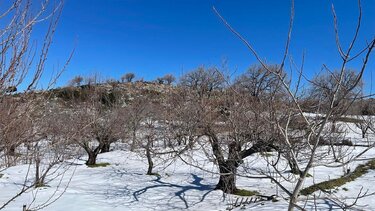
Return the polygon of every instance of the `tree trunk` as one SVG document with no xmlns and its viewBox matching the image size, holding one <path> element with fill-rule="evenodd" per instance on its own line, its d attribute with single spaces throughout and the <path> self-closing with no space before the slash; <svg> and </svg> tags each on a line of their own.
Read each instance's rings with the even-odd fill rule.
<svg viewBox="0 0 375 211">
<path fill-rule="evenodd" d="M 35 185 L 36 189 L 38 187 L 43 187 L 44 185 L 44 180 L 41 178 L 40 173 L 40 159 L 38 154 L 37 157 L 35 159 Z"/>
<path fill-rule="evenodd" d="M 15 156 L 16 155 L 15 151 L 16 149 L 16 145 L 12 144 L 8 149 L 6 154 L 9 156 Z"/>
<path fill-rule="evenodd" d="M 134 152 L 133 151 L 135 150 L 136 144 L 136 130 L 133 130 L 132 137 L 132 141 L 130 149 L 130 151 Z"/>
<path fill-rule="evenodd" d="M 101 148 L 100 151 L 100 153 L 105 153 L 110 151 L 110 144 L 112 143 L 108 142 L 104 142 L 104 143 Z"/>
<path fill-rule="evenodd" d="M 147 175 L 153 175 L 153 161 L 148 157 L 147 161 L 148 159 L 148 168 Z"/>
<path fill-rule="evenodd" d="M 146 149 L 146 153 L 148 164 L 148 168 L 147 175 L 153 175 L 152 169 L 153 171 L 153 165 L 154 165 L 152 160 L 150 146 L 151 148 L 151 142 L 150 137 L 147 142 Z"/>
<path fill-rule="evenodd" d="M 234 162 L 228 162 L 227 160 L 227 162 L 220 164 L 219 165 L 220 176 L 218 184 L 217 184 L 215 189 L 220 190 L 224 191 L 223 192 L 232 194 L 236 193 L 238 189 L 236 187 L 236 174 L 237 168 Z"/>
<path fill-rule="evenodd" d="M 188 141 L 188 145 L 190 150 L 191 149 L 192 151 L 194 144 L 194 137 L 193 136 L 189 136 Z"/>
<path fill-rule="evenodd" d="M 336 151 L 333 144 L 331 142 L 330 146 L 332 150 L 334 160 L 336 161 L 334 162 L 339 162 L 339 160 L 336 155 Z"/>
<path fill-rule="evenodd" d="M 360 130 L 362 131 L 362 138 L 365 138 L 366 136 L 367 128 L 365 129 Z"/>
<path fill-rule="evenodd" d="M 336 123 L 337 122 L 333 121 L 331 127 L 331 131 L 332 133 L 336 133 Z"/>
<path fill-rule="evenodd" d="M 288 160 L 289 166 L 291 170 L 291 173 L 295 175 L 301 175 L 303 172 L 298 168 L 297 164 L 290 160 Z"/>
<path fill-rule="evenodd" d="M 97 154 L 94 152 L 88 152 L 88 159 L 86 163 L 86 165 L 95 165 L 96 163 Z"/>
<path fill-rule="evenodd" d="M 166 149 L 167 147 L 167 140 L 165 139 L 163 139 L 163 148 Z"/>
<path fill-rule="evenodd" d="M 176 139 L 179 147 L 180 145 L 181 147 L 182 140 L 180 139 L 183 139 L 179 136 L 178 135 Z"/>
</svg>

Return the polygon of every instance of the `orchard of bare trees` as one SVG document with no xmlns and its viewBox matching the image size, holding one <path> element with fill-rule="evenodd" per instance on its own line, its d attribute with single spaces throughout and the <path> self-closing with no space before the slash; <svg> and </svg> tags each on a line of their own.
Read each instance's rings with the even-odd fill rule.
<svg viewBox="0 0 375 211">
<path fill-rule="evenodd" d="M 135 73 L 127 73 L 119 80 L 106 83 L 95 77 L 78 76 L 72 79 L 69 86 L 55 89 L 51 88 L 70 60 L 70 54 L 61 71 L 51 77 L 51 81 L 46 90 L 37 90 L 38 84 L 44 72 L 49 49 L 62 8 L 62 3 L 50 5 L 48 0 L 44 1 L 36 14 L 30 11 L 31 1 L 16 0 L 6 9 L 1 11 L 0 20 L 6 24 L 1 26 L 0 93 L 0 181 L 8 179 L 6 172 L 18 166 L 23 166 L 21 181 L 16 181 L 17 187 L 0 198 L 0 210 L 12 207 L 22 195 L 32 194 L 32 200 L 24 203 L 28 210 L 44 209 L 65 196 L 75 178 L 77 166 L 92 168 L 109 165 L 114 169 L 121 164 L 103 163 L 99 156 L 119 151 L 125 152 L 143 161 L 142 173 L 137 172 L 133 177 L 144 175 L 157 178 L 162 187 L 182 187 L 178 185 L 161 182 L 164 170 L 177 163 L 187 169 L 197 169 L 214 183 L 207 190 L 218 191 L 228 197 L 237 195 L 257 197 L 270 204 L 271 200 L 285 202 L 288 210 L 317 208 L 320 199 L 343 210 L 355 209 L 359 200 L 374 197 L 375 193 L 367 190 L 365 186 L 355 189 L 351 200 L 336 196 L 334 190 L 375 170 L 374 157 L 375 136 L 374 99 L 364 91 L 366 82 L 363 77 L 372 52 L 375 46 L 374 36 L 356 53 L 362 14 L 360 0 L 358 20 L 353 36 L 347 46 L 341 43 L 335 10 L 332 6 L 336 44 L 340 62 L 331 68 L 322 63 L 323 71 L 309 79 L 302 68 L 304 60 L 298 65 L 293 62 L 288 62 L 294 17 L 294 1 L 291 6 L 290 25 L 280 63 L 267 63 L 250 42 L 244 37 L 214 8 L 214 12 L 228 30 L 248 48 L 249 52 L 257 61 L 235 77 L 225 67 L 201 66 L 180 76 L 178 80 L 171 73 L 152 82 L 131 83 L 135 77 Z M 41 22 L 48 25 L 40 52 L 29 47 L 34 24 Z M 50 196 L 40 201 L 36 192 L 44 188 L 52 189 Z M 243 189 L 244 180 L 250 184 L 262 183 L 265 189 Z M 338 176 L 332 179 L 320 176 L 340 169 Z M 360 65 L 356 68 L 348 68 L 351 64 L 359 61 Z M 136 201 L 138 192 L 145 193 L 147 189 L 132 193 Z M 16 92 L 22 84 L 23 90 Z M 181 200 L 187 200 L 176 193 Z M 127 187 L 127 180 L 122 183 Z"/>
</svg>

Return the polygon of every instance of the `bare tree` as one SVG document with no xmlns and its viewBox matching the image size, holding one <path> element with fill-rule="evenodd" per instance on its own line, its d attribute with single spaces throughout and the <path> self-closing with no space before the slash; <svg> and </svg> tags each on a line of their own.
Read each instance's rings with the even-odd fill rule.
<svg viewBox="0 0 375 211">
<path fill-rule="evenodd" d="M 329 102 L 331 102 L 335 90 L 334 89 L 338 84 L 340 76 L 340 72 L 336 71 L 332 72 L 328 71 L 323 74 L 317 76 L 311 80 L 310 98 L 315 99 L 315 102 L 317 102 L 317 112 L 326 112 L 329 107 Z M 339 116 L 347 112 L 347 110 L 353 102 L 357 98 L 362 96 L 362 80 L 357 81 L 357 75 L 356 71 L 352 70 L 347 70 L 342 74 L 341 88 L 336 94 L 336 96 L 342 98 L 341 108 L 336 108 L 335 112 Z M 355 83 L 359 83 L 351 90 L 345 90 L 349 87 L 352 87 Z"/>
<path fill-rule="evenodd" d="M 147 161 L 148 165 L 147 175 L 154 175 L 153 168 L 154 170 L 154 163 L 153 158 L 157 155 L 159 150 L 166 148 L 166 144 L 163 146 L 160 145 L 160 141 L 165 134 L 165 130 L 166 126 L 164 122 L 166 118 L 165 114 L 165 110 L 162 105 L 163 105 L 163 100 L 159 98 L 159 96 L 154 94 L 153 92 L 149 92 L 138 96 L 131 100 L 127 106 L 123 109 L 124 113 L 127 113 L 126 118 L 127 125 L 125 125 L 127 132 L 130 136 L 131 140 L 130 149 L 131 151 L 135 151 L 142 154 L 146 156 Z"/>
<path fill-rule="evenodd" d="M 0 46 L 1 50 L 0 69 L 0 106 L 2 123 L 0 131 L 1 161 L 3 161 L 4 149 L 7 155 L 18 153 L 23 156 L 22 152 L 17 152 L 17 148 L 22 144 L 26 144 L 37 133 L 39 129 L 33 127 L 33 123 L 29 120 L 32 113 L 40 108 L 40 104 L 36 103 L 32 92 L 38 87 L 42 74 L 46 73 L 45 68 L 48 54 L 62 9 L 62 2 L 57 0 L 53 6 L 49 0 L 43 0 L 36 6 L 31 6 L 32 2 L 29 0 L 14 0 L 8 2 L 6 7 L 0 8 L 0 19 L 1 23 L 0 32 L 1 39 Z M 42 24 L 46 22 L 48 26 L 42 39 L 40 48 L 31 47 L 33 34 L 33 30 L 37 24 Z M 7 207 L 13 200 L 23 194 L 29 189 L 34 187 L 34 185 L 29 186 L 25 183 L 20 190 L 12 197 L 2 202 L 0 209 Z M 64 66 L 55 76 L 51 76 L 51 81 L 47 84 L 47 88 L 51 88 L 55 83 L 57 79 L 70 61 L 71 54 Z M 23 88 L 17 96 L 8 94 L 11 86 L 13 91 L 17 90 L 22 85 Z M 0 166 L 0 170 L 4 170 L 7 166 L 1 162 Z M 25 175 L 25 181 L 28 180 L 29 175 Z M 37 152 L 30 149 L 28 153 Z M 10 165 L 19 164 L 16 162 Z"/>
<path fill-rule="evenodd" d="M 110 148 L 110 144 L 122 138 L 124 132 L 123 127 L 125 127 L 121 113 L 121 108 L 119 108 L 115 96 L 113 96 L 104 89 L 99 86 L 91 86 L 80 90 L 83 92 L 88 92 L 88 98 L 73 104 L 69 114 L 72 122 L 71 126 L 68 130 L 76 131 L 74 137 L 75 142 L 85 150 L 88 156 L 87 165 L 95 165 L 97 156 L 100 152 L 108 152 Z"/>
<path fill-rule="evenodd" d="M 355 120 L 354 122 L 355 126 L 359 128 L 361 131 L 361 135 L 363 139 L 367 137 L 365 136 L 370 132 L 374 133 L 375 132 L 374 121 L 373 116 L 358 116 L 360 117 L 353 119 Z"/>
<path fill-rule="evenodd" d="M 31 122 L 29 118 L 19 118 L 20 116 L 27 117 L 22 115 L 23 113 L 23 109 L 31 109 L 31 104 L 22 103 L 21 99 L 12 97 L 14 96 L 3 96 L 0 111 L 1 117 L 1 125 L 0 129 L 1 133 L 0 135 L 1 141 L 1 145 L 0 151 L 7 167 L 17 164 L 17 155 L 16 148 L 27 141 L 30 137 L 32 126 Z M 24 100 L 27 97 L 23 96 Z"/>
<path fill-rule="evenodd" d="M 213 92 L 213 91 L 222 89 L 225 85 L 225 82 L 226 78 L 224 78 L 222 74 L 218 71 L 216 67 L 207 68 L 207 69 L 203 67 L 199 67 L 197 70 L 193 71 L 190 72 L 181 77 L 180 82 L 180 86 L 192 89 L 190 90 L 197 93 L 199 97 L 205 97 L 203 96 L 209 97 Z"/>
<path fill-rule="evenodd" d="M 248 80 L 247 76 L 255 74 L 262 71 L 256 68 L 251 68 L 247 74 L 238 78 L 234 86 L 228 86 L 226 78 L 217 68 L 212 68 L 206 69 L 200 68 L 182 77 L 179 88 L 184 91 L 179 94 L 180 98 L 175 98 L 173 106 L 176 110 L 176 124 L 171 125 L 175 131 L 181 131 L 179 137 L 188 137 L 189 141 L 189 145 L 199 142 L 203 145 L 209 144 L 211 150 L 206 152 L 208 159 L 213 160 L 218 167 L 219 181 L 215 188 L 222 190 L 226 193 L 237 193 L 236 181 L 237 169 L 243 162 L 244 159 L 260 152 L 271 151 L 274 147 L 274 135 L 267 132 L 276 130 L 271 128 L 269 122 L 262 121 L 261 114 L 267 111 L 267 106 L 264 105 L 264 99 L 272 98 L 276 101 L 276 96 L 280 94 L 279 83 L 270 83 L 274 78 L 262 78 L 262 74 L 258 74 L 256 80 Z M 254 97 L 254 90 L 259 94 Z"/>
<path fill-rule="evenodd" d="M 81 76 L 75 76 L 69 83 L 70 85 L 75 86 L 81 86 L 83 81 L 84 81 L 84 78 Z"/>
<path fill-rule="evenodd" d="M 137 137 L 137 133 L 141 126 L 142 121 L 144 121 L 146 117 L 148 112 L 147 105 L 149 100 L 142 96 L 138 96 L 130 102 L 130 104 L 124 108 L 123 116 L 126 112 L 127 118 L 126 116 L 127 122 L 127 130 L 130 134 L 131 139 L 130 150 L 130 151 L 134 151 L 137 147 L 139 145 Z"/>
<path fill-rule="evenodd" d="M 157 79 L 156 77 L 156 82 L 159 84 L 164 84 L 165 81 L 164 77 L 158 77 Z"/>
<path fill-rule="evenodd" d="M 143 124 L 144 122 L 142 129 L 144 130 L 141 130 L 143 134 L 141 139 L 142 139 L 146 142 L 144 143 L 140 143 L 141 147 L 145 149 L 148 166 L 147 175 L 154 175 L 153 169 L 154 167 L 153 157 L 154 157 L 153 153 L 153 148 L 157 139 L 160 138 L 160 128 L 159 130 L 160 125 L 158 124 L 158 120 L 160 120 L 158 117 L 159 113 L 157 107 L 152 102 L 148 102 L 147 105 L 147 110 L 150 112 L 147 112 L 147 117 L 146 115 Z"/>
<path fill-rule="evenodd" d="M 36 101 L 40 104 L 30 117 L 33 124 L 29 140 L 26 143 L 31 162 L 35 164 L 35 187 L 42 187 L 46 185 L 48 175 L 52 175 L 57 170 L 52 169 L 57 165 L 62 165 L 62 162 L 66 159 L 71 158 L 72 155 L 69 148 L 69 140 L 72 136 L 72 131 L 67 131 L 63 129 L 70 120 L 69 120 L 67 115 L 65 115 L 64 110 L 59 103 L 48 98 L 49 103 L 45 103 L 45 98 L 41 98 Z"/>
<path fill-rule="evenodd" d="M 174 81 L 175 83 L 176 78 L 171 74 L 167 74 L 162 78 L 164 78 L 164 82 L 165 81 L 167 85 L 171 85 Z"/>
<path fill-rule="evenodd" d="M 128 83 L 133 82 L 131 81 L 135 78 L 135 74 L 133 73 L 127 73 L 121 77 L 121 81 L 124 82 L 130 82 Z"/>
<path fill-rule="evenodd" d="M 280 88 L 279 82 L 276 77 L 271 74 L 271 72 L 267 71 L 265 68 L 260 65 L 253 65 L 244 73 L 238 77 L 236 79 L 234 85 L 238 89 L 239 89 L 243 92 L 247 92 L 252 96 L 259 99 L 263 97 L 265 97 L 261 95 L 268 94 L 266 93 L 272 90 L 270 89 Z M 278 69 L 278 65 L 268 65 L 268 68 L 273 69 Z"/>
<path fill-rule="evenodd" d="M 341 114 L 342 108 L 346 105 L 345 101 L 352 91 L 356 89 L 359 85 L 369 59 L 371 53 L 375 45 L 375 38 L 372 37 L 370 42 L 358 53 L 353 53 L 353 47 L 356 43 L 360 26 L 362 14 L 360 0 L 359 3 L 359 14 L 357 26 L 354 34 L 347 49 L 344 51 L 339 40 L 339 36 L 337 24 L 337 19 L 334 8 L 332 7 L 334 18 L 337 48 L 341 59 L 340 69 L 335 73 L 331 71 L 326 67 L 325 68 L 332 77 L 334 82 L 333 86 L 323 93 L 329 93 L 325 98 L 327 99 L 325 111 L 317 115 L 322 117 L 311 119 L 302 109 L 298 99 L 299 89 L 301 84 L 300 81 L 303 78 L 307 78 L 303 73 L 303 64 L 301 68 L 297 67 L 296 70 L 299 76 L 294 89 L 291 83 L 280 73 L 284 66 L 288 55 L 294 18 L 294 2 L 292 1 L 289 32 L 288 32 L 285 50 L 278 69 L 274 70 L 270 69 L 261 58 L 258 53 L 249 42 L 226 21 L 214 7 L 215 12 L 229 30 L 241 40 L 255 57 L 260 64 L 269 72 L 276 77 L 285 90 L 288 96 L 285 100 L 290 103 L 289 108 L 278 113 L 287 114 L 287 118 L 276 115 L 273 122 L 277 127 L 280 134 L 285 145 L 287 152 L 295 162 L 301 172 L 295 183 L 294 188 L 290 191 L 276 180 L 274 180 L 283 190 L 287 192 L 290 198 L 288 211 L 295 208 L 304 209 L 296 203 L 309 171 L 316 164 L 320 154 L 318 151 L 321 141 L 322 136 L 326 135 L 326 127 L 329 120 L 337 114 Z M 299 140 L 307 143 L 308 151 L 303 160 L 307 164 L 303 165 L 297 157 L 297 149 L 292 146 L 291 141 L 294 137 L 290 132 L 289 124 L 293 116 L 300 116 L 306 124 L 306 128 L 302 132 L 303 137 Z M 364 57 L 357 73 L 351 77 L 354 80 L 346 80 L 347 72 L 347 64 L 360 56 Z M 276 173 L 277 171 L 282 178 L 282 174 L 276 168 Z M 361 156 L 362 152 L 355 157 Z M 366 152 L 369 148 L 364 149 Z M 281 121 L 286 119 L 288 121 Z"/>
</svg>

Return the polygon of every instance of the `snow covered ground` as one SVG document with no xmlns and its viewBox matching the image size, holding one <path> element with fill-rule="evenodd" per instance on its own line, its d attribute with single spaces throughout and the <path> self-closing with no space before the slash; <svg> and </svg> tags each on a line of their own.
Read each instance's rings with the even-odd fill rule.
<svg viewBox="0 0 375 211">
<path fill-rule="evenodd" d="M 243 197 L 224 195 L 221 191 L 213 190 L 218 180 L 218 175 L 188 165 L 178 159 L 173 162 L 169 162 L 159 159 L 155 160 L 156 165 L 155 170 L 161 177 L 145 175 L 147 168 L 146 159 L 139 154 L 127 151 L 117 150 L 111 152 L 100 154 L 97 163 L 108 162 L 110 166 L 91 168 L 86 166 L 83 160 L 72 160 L 68 161 L 53 174 L 47 178 L 51 178 L 58 173 L 65 173 L 48 183 L 47 187 L 32 189 L 14 200 L 5 210 L 12 211 L 21 211 L 24 204 L 31 208 L 42 208 L 42 210 L 61 211 L 92 211 L 101 210 L 106 211 L 145 210 L 228 210 L 237 199 L 241 200 Z M 24 177 L 29 169 L 26 164 L 9 168 L 2 172 L 3 176 L 0 179 L 0 202 L 2 203 L 18 192 L 24 181 Z M 346 184 L 335 191 L 335 198 L 346 199 L 347 203 L 354 200 L 361 190 L 370 193 L 375 192 L 375 170 L 371 171 L 354 181 Z M 282 196 L 286 196 L 268 179 L 253 179 L 238 177 L 237 186 L 244 189 L 255 190 L 264 195 L 272 195 L 278 193 Z M 344 172 L 343 167 L 330 168 L 322 166 L 313 167 L 312 176 L 306 179 L 305 186 L 330 179 L 340 177 Z M 253 203 L 235 208 L 233 210 L 286 210 L 288 205 L 286 201 L 281 198 L 276 202 L 269 201 Z M 375 195 L 357 200 L 358 208 L 364 210 L 375 210 Z M 328 200 L 324 199 L 324 194 L 320 194 L 320 198 L 316 200 L 317 210 L 336 210 L 335 205 Z M 204 154 L 196 154 L 196 158 L 201 160 L 206 169 L 217 170 L 211 163 L 204 159 Z M 362 158 L 375 158 L 375 150 L 371 149 Z M 314 200 L 309 200 L 306 205 L 307 209 L 314 210 Z M 349 166 L 352 170 L 359 164 L 367 160 L 358 160 Z M 347 136 L 353 139 L 360 139 L 360 133 L 352 133 Z M 365 148 L 355 147 L 352 152 L 359 152 Z M 252 166 L 263 165 L 261 161 Z M 284 184 L 288 187 L 292 188 L 292 184 Z M 30 176 L 34 169 L 30 169 Z M 305 205 L 303 200 L 300 205 Z"/>
<path fill-rule="evenodd" d="M 219 191 L 212 191 L 216 180 L 214 177 L 207 177 L 204 172 L 201 172 L 184 165 L 179 166 L 175 165 L 161 173 L 161 178 L 145 175 L 147 164 L 138 154 L 124 151 L 114 151 L 100 155 L 97 162 L 108 162 L 112 165 L 105 167 L 90 168 L 84 165 L 84 161 L 77 161 L 78 165 L 73 165 L 65 174 L 65 178 L 60 186 L 63 188 L 67 185 L 69 179 L 72 179 L 66 191 L 59 200 L 44 209 L 47 210 L 147 210 L 167 210 L 176 209 L 176 210 L 188 208 L 192 210 L 225 210 L 226 206 L 226 202 L 223 198 L 223 194 Z M 27 170 L 26 166 L 18 166 L 7 169 L 0 181 L 0 200 L 3 201 L 16 192 L 17 187 L 17 183 L 23 183 L 23 178 L 19 175 L 24 175 Z M 18 198 L 4 210 L 22 210 L 22 204 L 30 205 L 35 194 L 37 194 L 36 200 L 31 206 L 31 208 L 46 201 L 56 189 L 59 181 L 55 180 L 49 184 L 50 187 L 39 188 L 38 191 L 34 190 L 25 194 Z M 73 177 L 70 177 L 73 171 L 75 171 Z"/>
<path fill-rule="evenodd" d="M 70 165 L 55 196 L 52 196 L 60 182 L 60 180 L 55 180 L 49 183 L 49 187 L 34 189 L 18 198 L 4 210 L 22 211 L 22 205 L 26 204 L 32 208 L 37 207 L 52 197 L 51 201 L 59 196 L 71 178 L 70 183 L 64 194 L 56 201 L 42 210 L 104 210 L 180 210 L 184 209 L 193 210 L 226 210 L 236 200 L 237 196 L 223 195 L 221 191 L 212 190 L 219 176 L 185 165 L 180 160 L 160 172 L 161 178 L 145 175 L 147 164 L 138 154 L 124 151 L 114 151 L 100 155 L 98 162 L 110 162 L 110 166 L 104 167 L 90 168 L 84 165 L 84 161 L 76 161 L 74 165 Z M 0 181 L 0 200 L 3 201 L 16 192 L 23 180 L 21 175 L 25 175 L 26 166 L 16 166 L 6 170 Z M 375 170 L 355 181 L 347 184 L 340 188 L 336 195 L 342 198 L 355 198 L 362 186 L 370 192 L 375 192 L 375 188 L 373 184 L 375 180 Z M 270 195 L 275 193 L 276 185 L 271 183 L 267 179 L 259 180 L 239 178 L 238 187 L 258 191 L 262 194 Z M 283 199 L 278 202 L 267 202 L 251 204 L 244 207 L 249 210 L 286 210 L 287 204 Z M 358 204 L 362 206 L 364 210 L 375 210 L 375 205 L 371 202 L 375 200 L 375 195 L 359 200 Z M 321 210 L 329 209 L 332 203 L 318 199 L 317 204 Z M 316 177 L 325 178 L 335 175 L 333 171 L 317 174 Z M 32 201 L 35 195 L 37 200 Z"/>
</svg>

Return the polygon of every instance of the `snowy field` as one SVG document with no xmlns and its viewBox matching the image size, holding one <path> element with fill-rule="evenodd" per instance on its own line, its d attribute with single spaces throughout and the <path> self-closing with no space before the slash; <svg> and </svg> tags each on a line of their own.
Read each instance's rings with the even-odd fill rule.
<svg viewBox="0 0 375 211">
<path fill-rule="evenodd" d="M 111 152 L 100 154 L 98 158 L 98 163 L 109 162 L 110 166 L 91 168 L 85 165 L 85 157 L 68 161 L 47 178 L 56 178 L 49 182 L 47 187 L 32 189 L 14 200 L 5 210 L 12 211 L 20 211 L 25 203 L 31 209 L 39 208 L 43 210 L 60 211 L 92 211 L 101 210 L 105 211 L 148 210 L 228 210 L 235 201 L 247 197 L 242 197 L 231 195 L 224 195 L 221 191 L 213 190 L 218 180 L 217 174 L 187 165 L 179 159 L 165 161 L 160 159 L 155 159 L 155 172 L 159 173 L 160 177 L 146 175 L 147 167 L 146 158 L 138 153 L 115 149 Z M 263 195 L 271 195 L 276 194 L 280 196 L 276 202 L 268 201 L 252 203 L 235 208 L 232 210 L 287 210 L 288 203 L 282 197 L 287 196 L 268 179 L 252 179 L 238 176 L 237 187 L 244 189 L 257 191 Z M 3 175 L 0 179 L 0 201 L 4 202 L 16 193 L 21 188 L 28 170 L 31 176 L 33 171 L 25 164 L 9 168 L 2 172 Z M 369 172 L 356 180 L 338 188 L 335 192 L 334 196 L 349 203 L 355 199 L 362 187 L 362 193 L 366 191 L 370 193 L 375 192 L 375 170 L 370 170 Z M 309 173 L 313 176 L 306 179 L 305 187 L 315 183 L 342 176 L 344 171 L 343 167 L 332 168 L 321 166 L 317 166 Z M 300 205 L 305 206 L 307 210 L 314 210 L 314 202 L 319 210 L 339 210 L 333 203 L 325 199 L 323 193 L 316 201 L 309 199 L 305 205 L 305 200 L 301 201 Z M 360 210 L 375 210 L 375 195 L 359 199 L 356 208 Z M 358 164 L 365 163 L 367 159 L 375 158 L 375 150 L 371 149 L 359 159 L 346 168 L 354 169 Z M 210 169 L 215 173 L 216 169 L 211 163 L 204 159 L 204 154 L 197 151 L 195 155 L 196 160 L 200 160 L 206 169 Z M 353 140 L 361 140 L 360 133 L 356 131 L 346 135 Z M 351 153 L 357 153 L 365 148 L 359 147 L 351 147 Z M 266 165 L 262 162 L 253 164 L 254 168 Z M 285 186 L 292 188 L 294 184 L 285 184 Z"/>
</svg>

